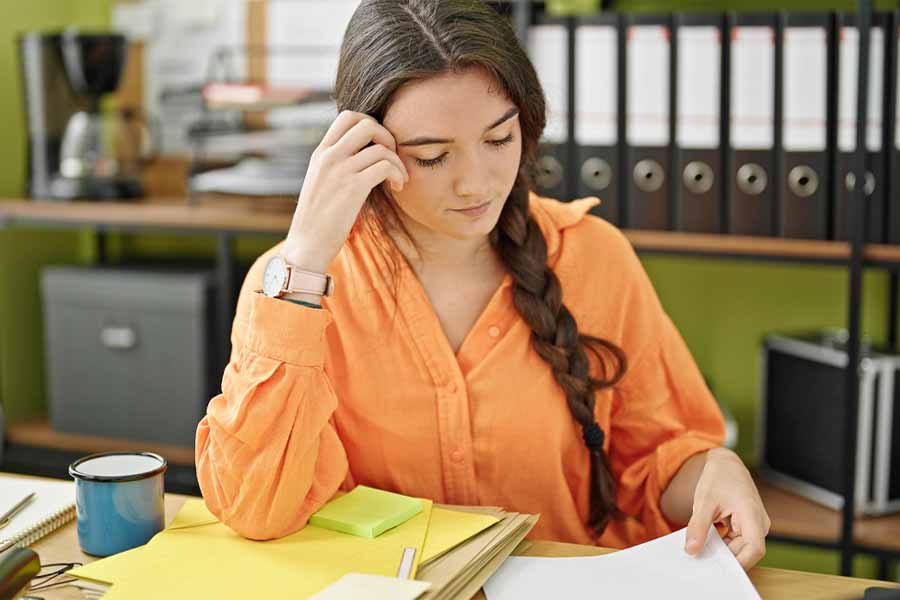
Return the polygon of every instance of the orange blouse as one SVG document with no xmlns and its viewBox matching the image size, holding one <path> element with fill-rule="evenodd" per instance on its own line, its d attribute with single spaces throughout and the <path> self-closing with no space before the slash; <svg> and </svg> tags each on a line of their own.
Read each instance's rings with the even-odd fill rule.
<svg viewBox="0 0 900 600">
<path fill-rule="evenodd" d="M 660 510 L 660 495 L 688 457 L 723 443 L 724 421 L 680 334 L 664 311 L 632 247 L 617 228 L 586 212 L 600 201 L 593 197 L 566 203 L 532 196 L 530 209 L 547 239 L 549 262 L 561 281 L 564 301 L 577 320 L 580 331 L 613 341 L 627 353 L 629 368 L 620 384 L 597 394 L 596 419 L 606 434 L 605 445 L 618 486 L 617 503 L 630 517 L 613 523 L 595 540 L 586 525 L 589 508 L 589 454 L 549 366 L 531 349 L 530 331 L 513 306 L 510 276 L 506 277 L 455 354 L 422 287 L 406 261 L 400 260 L 396 300 L 387 267 L 369 233 L 352 233 L 329 268 L 336 281 L 336 292 L 317 310 L 260 294 L 263 267 L 278 245 L 257 260 L 243 284 L 233 325 L 231 359 L 223 375 L 222 392 L 211 400 L 196 435 L 197 476 L 208 508 L 241 535 L 258 540 L 280 537 L 302 528 L 310 516 L 338 490 L 363 484 L 449 504 L 492 505 L 542 516 L 530 536 L 534 538 L 623 548 L 670 532 L 673 528 Z"/>
</svg>

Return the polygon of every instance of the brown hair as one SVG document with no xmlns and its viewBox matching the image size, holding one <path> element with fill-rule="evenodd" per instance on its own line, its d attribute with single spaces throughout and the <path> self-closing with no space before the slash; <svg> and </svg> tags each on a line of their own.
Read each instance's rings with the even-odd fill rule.
<svg viewBox="0 0 900 600">
<path fill-rule="evenodd" d="M 530 175 L 533 171 L 537 145 L 546 123 L 544 95 L 533 67 L 507 20 L 479 0 L 363 0 L 350 20 L 342 45 L 335 89 L 338 111 L 349 110 L 365 113 L 382 122 L 393 93 L 403 84 L 451 72 L 461 72 L 474 67 L 484 69 L 500 84 L 510 100 L 518 107 L 522 136 L 522 157 L 517 177 L 494 230 L 490 233 L 490 242 L 513 279 L 513 302 L 524 321 L 531 327 L 533 348 L 550 366 L 575 420 L 582 426 L 584 438 L 591 455 L 591 491 L 589 524 L 599 536 L 611 518 L 621 516 L 615 502 L 615 483 L 603 447 L 603 433 L 594 422 L 595 391 L 616 384 L 624 374 L 627 365 L 623 351 L 609 341 L 579 333 L 575 319 L 563 303 L 559 279 L 547 265 L 547 242 L 529 210 Z M 380 188 L 375 188 L 366 203 L 360 218 L 370 230 L 382 232 L 397 226 L 406 234 L 396 214 L 396 209 Z M 590 348 L 598 359 L 599 378 L 592 378 L 585 348 Z"/>
</svg>

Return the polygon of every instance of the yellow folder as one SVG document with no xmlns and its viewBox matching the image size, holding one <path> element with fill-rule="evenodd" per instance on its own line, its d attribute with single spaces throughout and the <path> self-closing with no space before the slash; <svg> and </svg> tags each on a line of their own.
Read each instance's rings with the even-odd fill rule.
<svg viewBox="0 0 900 600">
<path fill-rule="evenodd" d="M 423 511 L 408 521 L 374 539 L 363 538 L 310 526 L 284 538 L 262 542 L 247 540 L 217 521 L 206 509 L 201 500 L 189 500 L 182 511 L 190 515 L 189 519 L 180 514 L 174 523 L 177 527 L 163 531 L 144 547 L 72 570 L 73 576 L 114 583 L 104 599 L 127 598 L 137 600 L 165 597 L 171 599 L 206 597 L 217 598 L 280 597 L 287 594 L 296 598 L 309 597 L 351 572 L 395 577 L 405 548 L 412 547 L 417 549 L 413 575 L 420 561 L 432 506 L 431 501 L 423 500 Z"/>
<path fill-rule="evenodd" d="M 71 575 L 114 585 L 104 598 L 155 598 L 164 595 L 168 598 L 206 597 L 227 598 L 268 593 L 278 598 L 290 589 L 292 597 L 303 598 L 322 590 L 348 572 L 395 576 L 399 565 L 403 547 L 417 547 L 416 567 L 435 558 L 499 521 L 496 517 L 433 507 L 430 501 L 423 501 L 423 512 L 412 519 L 372 540 L 321 529 L 309 525 L 301 531 L 280 540 L 255 542 L 242 538 L 220 523 L 207 509 L 200 499 L 187 501 L 167 528 L 144 546 L 88 564 L 71 571 Z"/>
</svg>

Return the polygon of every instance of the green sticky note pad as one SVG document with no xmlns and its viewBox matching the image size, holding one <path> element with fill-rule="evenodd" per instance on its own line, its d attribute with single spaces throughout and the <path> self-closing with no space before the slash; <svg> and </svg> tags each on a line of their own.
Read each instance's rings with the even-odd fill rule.
<svg viewBox="0 0 900 600">
<path fill-rule="evenodd" d="M 373 538 L 407 521 L 423 510 L 422 500 L 365 486 L 358 486 L 350 492 L 328 503 L 310 517 L 309 524 L 323 528 L 362 537 Z"/>
</svg>

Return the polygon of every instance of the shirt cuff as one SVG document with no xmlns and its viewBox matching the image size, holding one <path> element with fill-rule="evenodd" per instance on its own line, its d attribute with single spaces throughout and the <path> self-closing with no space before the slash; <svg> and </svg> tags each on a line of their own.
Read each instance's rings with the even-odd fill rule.
<svg viewBox="0 0 900 600">
<path fill-rule="evenodd" d="M 271 298 L 261 293 L 252 293 L 249 325 L 247 335 L 247 348 L 263 356 L 301 366 L 323 366 L 326 346 L 324 337 L 325 329 L 333 320 L 329 310 L 322 308 L 310 308 L 289 303 L 277 298 Z"/>
</svg>

